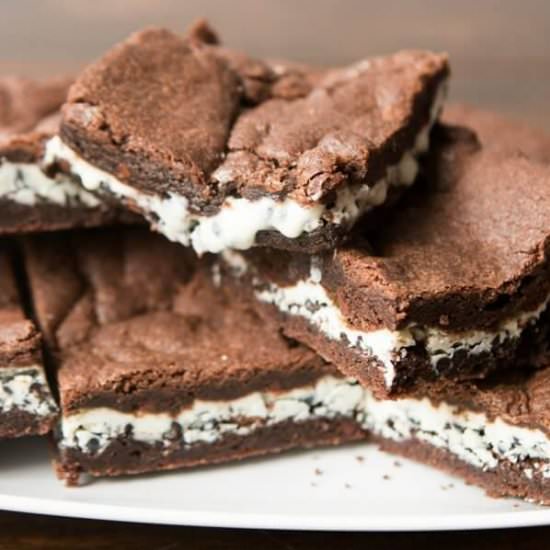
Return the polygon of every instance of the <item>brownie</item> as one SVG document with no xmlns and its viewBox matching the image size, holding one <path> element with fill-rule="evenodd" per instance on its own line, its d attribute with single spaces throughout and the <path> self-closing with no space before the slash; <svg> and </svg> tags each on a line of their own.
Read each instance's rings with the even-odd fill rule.
<svg viewBox="0 0 550 550">
<path fill-rule="evenodd" d="M 59 110 L 66 97 L 71 80 L 67 78 L 52 78 L 42 81 L 13 77 L 0 77 L 0 234 L 9 234 L 33 231 L 51 230 L 82 226 L 96 226 L 133 217 L 114 206 L 100 203 L 99 199 L 83 189 L 67 175 L 62 174 L 56 165 L 44 167 L 45 143 L 58 132 L 61 115 Z"/>
<path fill-rule="evenodd" d="M 550 228 L 550 167 L 521 153 L 480 145 L 474 133 L 464 128 L 440 126 L 434 132 L 434 150 L 423 165 L 423 176 L 417 190 L 386 216 L 383 228 L 358 232 L 351 243 L 328 254 L 314 256 L 262 250 L 225 254 L 224 271 L 232 274 L 245 295 L 253 293 L 260 308 L 269 318 L 275 317 L 288 335 L 310 346 L 345 372 L 373 388 L 383 398 L 416 391 L 420 385 L 444 377 L 451 379 L 483 378 L 489 371 L 528 361 L 535 344 L 544 343 L 547 336 L 550 286 L 548 255 Z"/>
<path fill-rule="evenodd" d="M 57 407 L 50 392 L 42 362 L 40 336 L 34 324 L 24 314 L 15 280 L 11 250 L 7 243 L 0 241 L 0 438 L 11 438 L 29 435 L 45 434 L 53 427 L 57 413 Z"/>
<path fill-rule="evenodd" d="M 132 35 L 85 69 L 71 88 L 63 112 L 60 136 L 49 143 L 50 158 L 59 160 L 89 190 L 115 200 L 144 215 L 154 227 L 170 239 L 193 247 L 198 252 L 217 252 L 229 248 L 246 249 L 255 244 L 311 252 L 328 249 L 344 239 L 357 219 L 411 185 L 417 173 L 417 157 L 428 148 L 428 132 L 439 114 L 449 71 L 446 56 L 423 51 L 404 51 L 391 55 L 366 59 L 346 67 L 320 70 L 292 63 L 256 59 L 220 46 L 214 31 L 204 24 L 195 27 L 183 38 L 164 29 L 151 28 Z"/>
<path fill-rule="evenodd" d="M 384 450 L 402 455 L 445 470 L 485 489 L 489 495 L 499 497 L 508 496 L 521 498 L 550 506 L 550 368 L 501 371 L 483 381 L 460 383 L 438 383 L 430 388 L 431 395 L 388 401 L 377 400 L 367 391 L 364 426 Z"/>
<path fill-rule="evenodd" d="M 72 80 L 68 78 L 55 77 L 40 81 L 18 77 L 2 76 L 0 80 L 0 157 L 3 163 L 13 163 L 30 164 L 39 162 L 44 153 L 44 140 L 58 130 L 61 115 L 60 108 L 65 99 Z"/>
<path fill-rule="evenodd" d="M 363 438 L 364 432 L 355 420 L 353 406 L 340 407 L 340 397 L 360 391 L 357 383 L 344 380 L 338 371 L 309 350 L 281 334 L 276 327 L 262 322 L 253 308 L 212 285 L 210 271 L 197 268 L 197 260 L 185 248 L 141 229 L 40 235 L 24 240 L 24 256 L 36 315 L 58 366 L 57 377 L 62 413 L 57 438 L 59 475 L 72 485 L 85 477 L 129 474 L 228 461 L 300 447 L 341 443 Z"/>
<path fill-rule="evenodd" d="M 547 133 L 524 122 L 489 110 L 478 108 L 471 105 L 458 103 L 451 103 L 445 106 L 442 117 L 443 123 L 466 126 L 474 130 L 485 147 L 514 153 L 519 151 L 534 159 L 544 162 L 550 162 L 550 137 Z"/>
</svg>

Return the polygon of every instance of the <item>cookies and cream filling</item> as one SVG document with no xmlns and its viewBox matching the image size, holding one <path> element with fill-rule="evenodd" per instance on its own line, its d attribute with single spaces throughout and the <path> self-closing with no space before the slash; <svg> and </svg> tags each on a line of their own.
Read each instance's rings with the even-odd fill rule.
<svg viewBox="0 0 550 550">
<path fill-rule="evenodd" d="M 119 437 L 128 437 L 151 444 L 161 443 L 167 447 L 177 440 L 185 445 L 200 443 L 213 443 L 228 434 L 249 435 L 259 428 L 272 426 L 285 421 L 300 422 L 321 418 L 352 417 L 362 395 L 362 390 L 357 384 L 338 378 L 327 376 L 310 385 L 280 392 L 260 391 L 229 401 L 211 401 L 195 400 L 191 407 L 183 408 L 176 416 L 165 413 L 126 413 L 107 408 L 92 408 L 64 416 L 60 428 L 60 447 L 78 448 L 82 452 L 99 453 L 109 446 L 110 442 Z"/>
<path fill-rule="evenodd" d="M 433 368 L 437 371 L 439 361 L 450 359 L 458 352 L 465 352 L 469 354 L 478 354 L 491 351 L 496 345 L 500 345 L 509 340 L 518 339 L 526 328 L 538 320 L 550 302 L 550 295 L 535 310 L 522 312 L 501 322 L 495 330 L 471 330 L 456 332 L 445 331 L 436 327 L 423 327 L 414 323 L 399 330 L 382 329 L 367 331 L 351 327 L 336 303 L 332 300 L 321 283 L 322 274 L 313 256 L 309 277 L 289 286 L 282 286 L 272 283 L 266 283 L 254 276 L 255 294 L 258 300 L 274 305 L 277 309 L 285 314 L 302 317 L 328 339 L 344 342 L 349 347 L 377 360 L 382 367 L 386 386 L 391 388 L 396 375 L 395 365 L 407 354 L 407 349 L 420 343 L 425 347 Z M 224 262 L 231 267 L 236 276 L 242 275 L 248 268 L 245 258 L 235 251 L 223 255 Z"/>
<path fill-rule="evenodd" d="M 0 367 L 0 414 L 8 413 L 15 410 L 25 412 L 37 416 L 47 416 L 57 411 L 57 407 L 50 393 L 48 385 L 43 368 L 37 365 L 31 365 L 23 367 Z"/>
<path fill-rule="evenodd" d="M 52 204 L 62 206 L 82 206 L 91 208 L 99 206 L 100 200 L 69 177 L 59 174 L 53 177 L 48 176 L 37 164 L 23 163 L 16 163 L 0 159 L 0 201 L 5 199 L 18 204 L 32 207 L 38 204 Z"/>
<path fill-rule="evenodd" d="M 540 430 L 508 424 L 501 419 L 491 420 L 483 413 L 469 411 L 446 403 L 434 404 L 428 399 L 379 400 L 353 379 L 325 375 L 312 384 L 286 391 L 259 391 L 231 401 L 206 401 L 198 400 L 175 415 L 164 413 L 127 413 L 104 407 L 87 409 L 63 417 L 60 429 L 59 447 L 74 449 L 90 455 L 101 454 L 116 438 L 128 438 L 154 445 L 161 444 L 160 452 L 174 444 L 185 447 L 199 443 L 213 444 L 228 434 L 235 434 L 245 437 L 259 428 L 272 426 L 282 422 L 299 423 L 317 419 L 347 418 L 358 422 L 366 431 L 387 439 L 402 442 L 416 439 L 445 450 L 472 466 L 485 470 L 494 470 L 502 460 L 515 464 L 528 460 L 530 465 L 524 472 L 527 477 L 540 476 L 550 479 L 550 439 Z"/>
<path fill-rule="evenodd" d="M 387 169 L 385 177 L 372 185 L 361 184 L 344 186 L 338 190 L 335 202 L 330 207 L 324 204 L 304 205 L 290 197 L 280 200 L 267 196 L 254 200 L 238 197 L 228 196 L 214 215 L 203 215 L 191 212 L 187 197 L 171 192 L 161 196 L 140 191 L 124 183 L 112 175 L 93 166 L 67 145 L 58 137 L 51 138 L 46 145 L 45 163 L 63 161 L 69 164 L 71 173 L 77 177 L 85 189 L 95 193 L 113 195 L 129 203 L 148 217 L 157 230 L 171 240 L 192 246 L 199 254 L 207 252 L 217 253 L 227 249 L 249 249 L 254 243 L 258 232 L 274 230 L 291 239 L 314 231 L 326 223 L 341 225 L 351 225 L 365 212 L 384 203 L 390 188 L 410 186 L 414 181 L 418 170 L 417 157 L 428 150 L 430 131 L 441 111 L 446 94 L 446 83 L 442 83 L 434 99 L 428 124 L 419 132 L 412 148 L 404 153 L 400 161 Z M 232 181 L 232 175 L 226 167 L 221 167 L 211 175 L 222 188 Z"/>
</svg>

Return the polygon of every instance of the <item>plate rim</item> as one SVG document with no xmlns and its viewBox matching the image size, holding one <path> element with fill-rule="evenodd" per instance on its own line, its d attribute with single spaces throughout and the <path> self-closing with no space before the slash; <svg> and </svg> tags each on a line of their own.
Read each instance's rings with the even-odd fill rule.
<svg viewBox="0 0 550 550">
<path fill-rule="evenodd" d="M 179 526 L 215 528 L 261 529 L 301 531 L 386 532 L 396 532 L 419 531 L 431 532 L 461 530 L 480 530 L 530 527 L 550 525 L 550 509 L 451 515 L 443 518 L 435 526 L 433 516 L 399 516 L 398 525 L 391 515 L 370 518 L 366 516 L 351 516 L 347 519 L 340 516 L 333 522 L 325 516 L 283 516 L 268 513 L 244 514 L 228 511 L 221 512 L 209 511 L 172 510 L 93 503 L 84 501 L 61 501 L 53 499 L 0 494 L 0 510 L 67 518 Z"/>
<path fill-rule="evenodd" d="M 115 491 L 113 500 L 101 490 L 86 495 L 85 488 L 66 488 L 61 493 L 52 487 L 61 487 L 51 467 L 51 455 L 38 452 L 40 445 L 42 452 L 47 442 L 40 438 L 28 438 L 6 448 L 6 487 L 0 486 L 0 510 L 48 516 L 147 524 L 220 528 L 262 529 L 304 531 L 379 532 L 481 530 L 550 525 L 550 507 L 533 506 L 523 507 L 524 501 L 509 499 L 496 499 L 510 502 L 503 508 L 484 509 L 463 507 L 440 514 L 407 506 L 396 515 L 391 507 L 370 513 L 362 508 L 361 499 L 344 513 L 334 513 L 330 506 L 332 487 L 328 486 L 329 492 L 322 496 L 324 504 L 292 513 L 287 508 L 255 506 L 243 508 L 222 505 L 210 507 L 206 499 L 193 506 L 170 502 L 164 507 L 163 500 L 117 498 Z M 394 458 L 373 445 L 363 444 L 348 449 L 332 448 L 327 451 L 328 462 L 323 463 L 319 460 L 325 453 L 317 449 L 304 453 L 294 453 L 299 460 L 298 469 L 305 468 L 311 475 L 313 464 L 329 471 L 351 457 L 356 465 L 356 454 L 360 453 L 371 466 L 376 479 Z M 37 476 L 36 481 L 46 481 L 47 485 L 30 493 L 20 488 L 20 484 L 31 480 L 32 476 Z M 280 474 L 289 466 L 284 460 L 294 458 L 290 454 L 273 457 L 284 459 L 275 472 Z M 16 459 L 21 456 L 31 458 L 30 462 L 24 466 Z M 411 464 L 430 472 L 434 470 L 411 460 Z M 233 463 L 225 466 L 241 469 L 245 464 Z M 263 466 L 275 461 L 258 460 L 258 465 Z M 266 476 L 265 471 L 253 472 L 252 476 Z M 116 478 L 116 485 L 125 480 Z M 4 472 L 0 468 L 0 482 Z M 482 489 L 478 489 L 479 495 L 483 495 Z"/>
</svg>

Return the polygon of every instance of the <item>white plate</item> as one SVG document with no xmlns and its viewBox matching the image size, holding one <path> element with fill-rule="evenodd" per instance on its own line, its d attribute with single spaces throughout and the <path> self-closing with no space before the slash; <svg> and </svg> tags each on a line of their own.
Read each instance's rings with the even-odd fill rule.
<svg viewBox="0 0 550 550">
<path fill-rule="evenodd" d="M 387 455 L 368 445 L 291 454 L 275 458 L 186 472 L 180 472 L 112 480 L 101 480 L 81 488 L 66 488 L 56 479 L 49 463 L 46 440 L 3 441 L 0 445 L 0 509 L 63 516 L 138 522 L 223 527 L 324 530 L 429 530 L 493 528 L 550 524 L 550 510 L 510 499 L 498 500 L 486 497 L 481 490 L 422 466 Z"/>
</svg>

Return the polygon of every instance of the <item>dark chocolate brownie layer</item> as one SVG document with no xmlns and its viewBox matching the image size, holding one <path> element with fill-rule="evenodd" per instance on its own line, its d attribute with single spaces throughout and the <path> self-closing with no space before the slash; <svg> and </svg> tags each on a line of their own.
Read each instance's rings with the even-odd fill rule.
<svg viewBox="0 0 550 550">
<path fill-rule="evenodd" d="M 186 207 L 191 215 L 208 217 L 219 212 L 224 201 L 243 198 L 256 204 L 261 197 L 272 199 L 277 206 L 287 199 L 307 208 L 334 203 L 343 187 L 374 184 L 413 150 L 419 133 L 432 121 L 435 98 L 449 72 L 445 56 L 419 51 L 406 51 L 390 56 L 365 60 L 347 68 L 320 71 L 291 64 L 256 60 L 220 47 L 212 31 L 204 26 L 195 29 L 184 39 L 163 29 L 151 29 L 136 33 L 87 68 L 72 87 L 63 112 L 61 139 L 85 161 L 117 178 L 127 189 L 109 187 L 106 177 L 92 187 L 124 199 L 126 205 L 146 214 L 162 230 L 163 224 L 174 226 L 135 194 L 165 200 L 171 197 L 187 200 Z M 255 243 L 310 251 L 327 248 L 347 233 L 350 224 L 344 228 L 330 211 L 316 230 L 286 237 L 267 227 L 255 228 L 262 233 Z M 71 168 L 87 186 L 86 170 L 73 164 Z"/>
<path fill-rule="evenodd" d="M 295 449 L 339 445 L 365 439 L 365 433 L 355 421 L 348 419 L 336 419 L 299 422 L 288 421 L 269 427 L 259 428 L 250 435 L 242 436 L 231 434 L 214 443 L 197 443 L 191 446 L 185 446 L 176 440 L 170 445 L 161 447 L 126 438 L 120 438 L 112 442 L 107 449 L 97 456 L 73 449 L 62 449 L 56 461 L 58 475 L 69 485 L 77 485 L 83 481 L 82 474 L 99 477 L 137 474 L 146 472 L 196 467 L 241 460 L 268 454 L 275 454 Z"/>
<path fill-rule="evenodd" d="M 135 222 L 134 216 L 121 211 L 116 207 L 103 204 L 90 195 L 87 201 L 79 197 L 83 192 L 65 176 L 58 173 L 58 167 L 50 165 L 48 175 L 40 169 L 45 151 L 45 142 L 58 131 L 60 119 L 59 108 L 65 99 L 71 80 L 64 78 L 57 78 L 41 81 L 12 77 L 0 77 L 0 234 L 7 234 L 60 229 L 81 226 L 96 226 L 121 221 Z"/>
<path fill-rule="evenodd" d="M 95 227 L 118 224 L 119 223 L 137 225 L 142 223 L 139 217 L 125 211 L 113 211 L 111 207 L 103 206 L 92 208 L 73 206 L 63 206 L 45 201 L 31 206 L 17 203 L 13 201 L 0 199 L 0 210 L 1 214 L 0 225 L 0 234 L 11 235 L 23 233 L 32 233 L 44 231 L 57 231 L 69 228 L 88 227 Z"/>
<path fill-rule="evenodd" d="M 487 148 L 513 153 L 520 151 L 533 159 L 545 162 L 550 162 L 550 136 L 546 133 L 523 122 L 498 113 L 464 104 L 451 103 L 446 106 L 442 116 L 442 121 L 448 124 L 465 126 L 474 130 L 486 149 Z"/>
<path fill-rule="evenodd" d="M 45 435 L 54 430 L 57 419 L 57 413 L 56 409 L 52 407 L 49 415 L 39 415 L 19 409 L 15 408 L 7 412 L 0 412 L 0 439 L 9 439 L 27 436 L 32 436 Z"/>
</svg>

